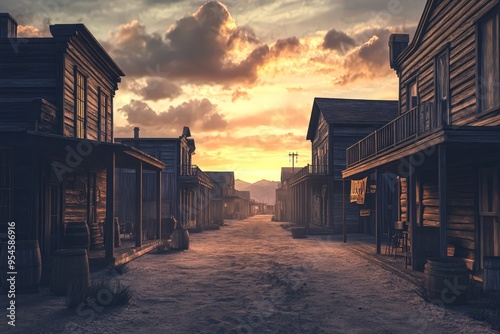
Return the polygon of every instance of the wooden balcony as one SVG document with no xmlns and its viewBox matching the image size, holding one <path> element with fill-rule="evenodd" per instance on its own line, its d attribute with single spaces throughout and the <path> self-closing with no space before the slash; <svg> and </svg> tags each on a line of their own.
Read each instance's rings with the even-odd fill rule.
<svg viewBox="0 0 500 334">
<path fill-rule="evenodd" d="M 186 182 L 196 182 L 202 184 L 211 188 L 213 187 L 211 179 L 207 174 L 202 171 L 199 167 L 195 165 L 190 165 L 192 166 L 181 166 L 180 169 L 180 180 Z"/>
<path fill-rule="evenodd" d="M 348 148 L 346 154 L 347 166 L 348 168 L 370 158 L 378 156 L 393 148 L 402 147 L 418 140 L 441 128 L 443 124 L 441 114 L 432 102 L 424 102 L 419 106 L 401 115 L 386 125 L 382 127 Z"/>
<path fill-rule="evenodd" d="M 326 176 L 328 173 L 328 166 L 324 165 L 307 165 L 299 171 L 292 176 L 289 181 L 290 184 L 293 185 L 305 178 L 313 176 Z"/>
</svg>

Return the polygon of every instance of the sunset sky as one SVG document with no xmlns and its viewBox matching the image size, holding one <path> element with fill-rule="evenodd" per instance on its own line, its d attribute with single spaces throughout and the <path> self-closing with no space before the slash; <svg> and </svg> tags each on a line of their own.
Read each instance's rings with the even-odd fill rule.
<svg viewBox="0 0 500 334">
<path fill-rule="evenodd" d="M 281 166 L 291 166 L 288 155 L 291 151 L 299 153 L 299 167 L 311 162 L 311 143 L 305 139 L 314 97 L 381 99 L 397 99 L 397 77 L 388 64 L 388 38 L 391 33 L 414 33 L 425 4 L 424 0 L 261 0 L 212 2 L 175 0 L 106 1 L 98 0 L 2 0 L 0 12 L 8 12 L 18 20 L 20 36 L 50 36 L 47 24 L 66 23 L 84 23 L 126 73 L 115 98 L 115 137 L 131 137 L 135 126 L 141 127 L 141 137 L 179 137 L 185 124 L 190 127 L 197 148 L 194 162 L 204 170 L 235 171 L 237 178 L 251 182 L 263 179 L 279 180 Z"/>
</svg>

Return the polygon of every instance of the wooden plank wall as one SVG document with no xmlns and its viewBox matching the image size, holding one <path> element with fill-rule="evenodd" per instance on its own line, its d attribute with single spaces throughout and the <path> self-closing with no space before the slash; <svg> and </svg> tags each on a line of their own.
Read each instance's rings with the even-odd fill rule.
<svg viewBox="0 0 500 334">
<path fill-rule="evenodd" d="M 56 68 L 55 41 L 51 38 L 41 38 L 37 39 L 30 39 L 28 43 L 14 43 L 15 49 L 9 40 L 0 40 L 0 99 L 21 99 L 30 100 L 39 98 L 43 98 L 47 100 L 52 104 L 56 104 Z"/>
<path fill-rule="evenodd" d="M 108 112 L 107 116 L 108 118 L 106 142 L 112 142 L 112 130 L 113 104 L 112 100 L 114 95 L 114 80 L 108 77 L 94 65 L 92 58 L 85 46 L 77 39 L 73 39 L 68 48 L 67 56 L 65 57 L 64 72 L 65 83 L 63 95 L 64 117 L 64 135 L 69 136 L 74 136 L 75 130 L 75 67 L 87 78 L 87 138 L 93 140 L 98 140 L 99 90 L 108 97 Z"/>
<path fill-rule="evenodd" d="M 360 233 L 360 205 L 354 203 L 350 203 L 350 181 L 346 179 L 345 196 L 347 233 Z M 343 233 L 343 194 L 342 196 L 343 186 L 342 181 L 334 181 L 334 192 L 333 205 L 335 209 L 334 211 L 334 233 Z"/>
<path fill-rule="evenodd" d="M 451 0 L 446 0 L 440 2 L 432 13 L 419 47 L 418 51 L 413 52 L 402 64 L 402 72 L 400 76 L 401 113 L 408 111 L 407 102 L 407 85 L 412 79 L 417 79 L 420 102 L 427 101 L 434 101 L 434 57 L 449 44 L 451 108 L 453 125 L 473 125 L 500 124 L 500 116 L 479 121 L 476 120 L 477 101 L 476 96 L 476 51 L 476 29 L 475 22 L 494 7 L 498 5 L 498 1 L 484 0 L 458 2 Z"/>
<path fill-rule="evenodd" d="M 407 193 L 407 189 L 408 179 L 406 178 L 401 178 L 399 179 L 400 191 L 400 220 L 403 221 L 408 221 L 408 208 Z"/>
<path fill-rule="evenodd" d="M 448 243 L 455 246 L 455 256 L 462 257 L 468 260 L 469 267 L 472 268 L 472 264 L 475 259 L 475 249 L 476 245 L 475 238 L 475 229 L 478 225 L 476 222 L 476 190 L 478 186 L 477 181 L 477 171 L 471 164 L 467 165 L 459 164 L 450 164 L 448 172 L 448 184 L 447 188 L 448 198 L 447 214 L 448 226 Z"/>
<path fill-rule="evenodd" d="M 437 177 L 437 170 L 432 170 L 423 172 L 420 177 L 420 212 L 417 224 L 425 226 L 430 226 L 439 227 L 439 197 Z"/>
</svg>

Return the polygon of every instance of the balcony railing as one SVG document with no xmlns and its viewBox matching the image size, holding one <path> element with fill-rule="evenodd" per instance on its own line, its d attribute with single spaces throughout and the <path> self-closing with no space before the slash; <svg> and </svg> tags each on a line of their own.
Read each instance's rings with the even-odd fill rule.
<svg viewBox="0 0 500 334">
<path fill-rule="evenodd" d="M 401 115 L 389 123 L 364 138 L 347 149 L 347 166 L 349 167 L 365 159 L 375 156 L 389 149 L 403 144 L 407 144 L 416 139 L 427 135 L 434 130 L 442 126 L 442 116 L 432 102 L 425 102 L 418 106 L 408 112 Z"/>
<path fill-rule="evenodd" d="M 192 166 L 181 166 L 180 171 L 180 175 L 183 176 L 191 176 L 196 177 L 200 180 L 204 182 L 204 183 L 211 184 L 211 180 L 209 176 L 202 171 L 199 167 L 195 165 L 190 165 Z"/>
<path fill-rule="evenodd" d="M 291 177 L 289 182 L 292 183 L 306 176 L 311 175 L 327 175 L 328 173 L 328 166 L 326 165 L 307 165 Z"/>
</svg>

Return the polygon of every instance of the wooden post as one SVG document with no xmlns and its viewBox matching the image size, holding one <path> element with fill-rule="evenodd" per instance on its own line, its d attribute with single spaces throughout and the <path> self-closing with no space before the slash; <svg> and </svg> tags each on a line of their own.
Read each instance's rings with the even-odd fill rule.
<svg viewBox="0 0 500 334">
<path fill-rule="evenodd" d="M 416 267 L 416 263 L 417 253 L 419 250 L 414 247 L 417 245 L 417 223 L 416 200 L 416 167 L 410 164 L 409 169 L 409 176 L 407 180 L 407 218 L 409 221 L 409 225 L 411 229 L 410 241 L 411 253 L 411 264 L 413 269 L 417 268 Z M 411 159 L 411 157 L 408 158 Z"/>
<path fill-rule="evenodd" d="M 377 254 L 381 254 L 381 238 L 382 212 L 383 208 L 382 201 L 383 203 L 382 196 L 382 177 L 378 168 L 375 172 L 376 178 L 376 206 L 375 204 L 376 210 L 376 218 L 375 216 L 376 224 L 376 250 Z"/>
<path fill-rule="evenodd" d="M 345 179 L 343 179 L 342 182 L 343 182 L 342 195 L 342 210 L 343 228 L 343 242 L 346 243 L 347 243 L 347 228 L 346 223 L 347 225 L 346 218 L 346 212 L 345 193 Z"/>
<path fill-rule="evenodd" d="M 135 171 L 136 175 L 136 182 L 135 186 L 136 198 L 136 221 L 135 225 L 136 247 L 142 247 L 143 232 L 142 209 L 142 170 L 143 168 L 142 161 L 139 161 Z"/>
<path fill-rule="evenodd" d="M 104 230 L 105 238 L 105 260 L 114 260 L 114 208 L 115 186 L 115 152 L 111 152 L 111 153 L 107 155 L 106 168 L 106 209 L 105 232 Z"/>
<path fill-rule="evenodd" d="M 445 144 L 438 145 L 438 180 L 439 204 L 440 238 L 440 248 L 439 252 L 441 257 L 447 257 L 447 188 L 447 165 L 446 148 Z"/>
<path fill-rule="evenodd" d="M 157 240 L 161 240 L 162 236 L 162 232 L 161 211 L 162 197 L 161 195 L 162 191 L 161 186 L 162 182 L 161 181 L 161 170 L 158 170 L 156 174 L 157 176 L 157 191 L 156 198 L 157 196 L 156 207 L 157 227 Z"/>
</svg>

